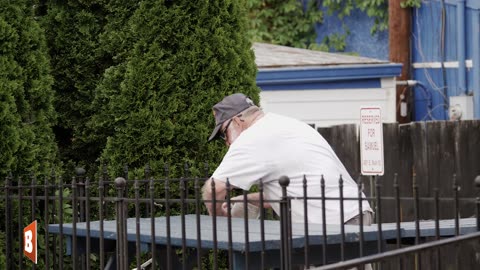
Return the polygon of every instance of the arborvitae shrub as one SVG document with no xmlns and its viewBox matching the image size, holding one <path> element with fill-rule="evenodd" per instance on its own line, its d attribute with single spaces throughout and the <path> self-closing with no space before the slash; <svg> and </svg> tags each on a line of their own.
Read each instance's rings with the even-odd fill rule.
<svg viewBox="0 0 480 270">
<path fill-rule="evenodd" d="M 112 72 L 106 72 L 107 78 L 97 94 L 108 97 L 101 123 L 108 123 L 114 131 L 109 138 L 102 159 L 108 163 L 114 174 L 121 175 L 123 166 L 128 165 L 131 171 L 142 171 L 145 164 L 150 163 L 154 173 L 161 174 L 164 162 L 173 165 L 170 169 L 173 175 L 180 175 L 185 161 L 190 163 L 195 174 L 202 174 L 204 163 L 212 165 L 219 164 L 225 148 L 222 142 L 207 144 L 207 138 L 214 125 L 211 107 L 225 96 L 235 92 L 243 92 L 257 101 L 259 90 L 255 85 L 256 69 L 251 44 L 246 35 L 247 25 L 244 1 L 170 1 L 166 3 L 150 0 L 141 2 L 128 23 L 129 34 L 134 43 L 131 54 L 124 65 Z"/>
<path fill-rule="evenodd" d="M 41 22 L 46 31 L 52 66 L 52 71 L 55 81 L 53 87 L 57 96 L 55 107 L 59 115 L 55 130 L 62 160 L 66 163 L 69 162 L 84 166 L 89 166 L 95 161 L 104 146 L 104 142 L 88 140 L 88 135 L 90 131 L 86 129 L 86 123 L 97 110 L 92 104 L 95 94 L 95 90 L 106 68 L 111 65 L 111 58 L 102 48 L 99 39 L 106 21 L 105 0 L 94 1 L 72 0 L 70 1 L 47 1 L 46 13 L 41 16 Z"/>
<path fill-rule="evenodd" d="M 56 158 L 56 147 L 51 126 L 55 120 L 55 114 L 53 106 L 53 93 L 51 86 L 53 82 L 50 72 L 50 67 L 44 33 L 33 16 L 33 9 L 30 1 L 21 0 L 17 1 L 1 1 L 0 9 L 0 131 L 2 139 L 0 143 L 0 158 L 2 166 L 0 170 L 0 176 L 4 176 L 7 171 L 17 174 L 33 173 L 35 174 L 48 173 L 53 166 Z"/>
<path fill-rule="evenodd" d="M 50 72 L 50 67 L 44 34 L 33 14 L 32 1 L 20 0 L 14 1 L 0 1 L 0 163 L 0 182 L 4 188 L 5 176 L 10 173 L 16 176 L 22 176 L 26 174 L 43 175 L 49 174 L 51 169 L 55 169 L 57 152 L 53 132 L 51 127 L 55 120 L 55 113 L 53 107 L 53 93 L 51 86 L 53 82 Z M 0 269 L 6 269 L 5 244 L 5 222 L 0 222 Z M 16 229 L 31 221 L 29 216 L 25 215 L 20 218 L 25 222 L 17 223 L 19 219 L 7 220 L 13 229 L 12 235 L 18 235 Z M 11 260 L 13 269 L 17 266 L 15 264 L 22 259 L 17 252 L 13 252 Z M 6 214 L 5 203 L 3 198 L 0 202 L 1 213 Z M 18 207 L 14 203 L 9 210 L 13 213 L 18 213 Z M 19 241 L 15 240 L 12 248 L 14 251 L 19 250 Z M 43 233 L 38 239 L 41 246 L 43 242 Z M 18 177 L 12 181 L 12 185 L 17 185 Z M 45 266 L 41 260 L 38 265 L 40 269 Z M 39 177 L 38 184 L 43 183 L 43 177 Z M 42 216 L 38 215 L 39 221 L 42 225 Z M 41 250 L 39 256 L 44 255 Z M 29 263 L 26 267 L 31 267 Z"/>
</svg>

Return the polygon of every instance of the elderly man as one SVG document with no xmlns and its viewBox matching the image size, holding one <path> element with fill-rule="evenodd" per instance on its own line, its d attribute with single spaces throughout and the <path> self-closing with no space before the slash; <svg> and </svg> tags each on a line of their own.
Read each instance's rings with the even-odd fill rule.
<svg viewBox="0 0 480 270">
<path fill-rule="evenodd" d="M 227 189 L 225 185 L 227 178 L 231 185 L 237 188 L 248 190 L 262 179 L 264 188 L 264 196 L 266 200 L 278 200 L 281 196 L 281 187 L 277 180 L 284 175 L 290 177 L 290 184 L 287 189 L 288 196 L 303 197 L 303 177 L 307 178 L 308 195 L 314 197 L 321 197 L 320 179 L 323 175 L 325 182 L 325 196 L 332 198 L 339 198 L 339 190 L 338 179 L 342 175 L 344 197 L 357 197 L 358 192 L 356 184 L 350 176 L 343 165 L 325 139 L 314 129 L 305 123 L 291 118 L 272 113 L 265 113 L 243 94 L 237 93 L 228 96 L 214 106 L 213 109 L 216 125 L 209 139 L 222 138 L 229 148 L 221 163 L 203 188 L 203 200 L 210 200 L 215 196 L 218 201 L 225 201 Z M 346 224 L 359 224 L 359 217 L 358 201 L 350 200 L 344 200 L 344 215 L 343 219 Z M 326 223 L 337 224 L 341 222 L 339 200 L 327 200 L 325 204 L 326 218 Z M 322 200 L 308 200 L 308 221 L 312 223 L 322 223 Z M 304 207 L 303 200 L 292 200 L 291 205 L 292 220 L 303 220 Z M 370 224 L 372 220 L 372 211 L 367 201 L 364 201 L 362 207 L 364 224 Z M 206 202 L 207 209 L 211 215 L 215 206 L 217 215 L 227 215 L 225 207 L 219 202 L 215 205 Z M 252 193 L 247 196 L 252 203 L 258 202 L 258 193 Z M 280 214 L 279 204 L 273 203 L 265 206 L 271 206 L 276 213 Z M 215 194 L 212 194 L 211 184 L 212 178 L 215 182 Z"/>
</svg>

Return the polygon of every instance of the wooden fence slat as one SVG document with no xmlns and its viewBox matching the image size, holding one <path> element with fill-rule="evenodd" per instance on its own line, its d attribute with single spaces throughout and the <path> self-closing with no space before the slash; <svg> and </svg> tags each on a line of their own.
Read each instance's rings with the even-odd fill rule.
<svg viewBox="0 0 480 270">
<path fill-rule="evenodd" d="M 475 197 L 480 196 L 476 187 L 475 189 L 474 181 L 475 177 L 480 174 L 480 121 L 459 121 L 457 127 L 455 134 L 455 163 L 457 167 L 457 180 L 461 188 L 459 194 L 464 197 Z M 474 209 L 473 205 L 461 205 L 460 215 L 464 217 L 471 216 L 474 214 Z"/>
<path fill-rule="evenodd" d="M 416 175 L 416 178 L 420 196 L 426 196 L 430 195 L 429 182 L 428 167 L 427 160 L 428 146 L 426 138 L 427 134 L 427 127 L 426 122 L 417 122 L 412 124 L 412 132 L 411 132 L 413 151 L 413 171 Z"/>
<path fill-rule="evenodd" d="M 394 176 L 397 171 L 395 168 L 400 160 L 399 157 L 399 125 L 396 123 L 389 123 L 387 124 L 383 124 L 383 131 L 384 153 L 384 175 L 379 177 L 378 180 L 380 181 L 381 187 L 382 196 L 394 196 L 395 193 L 393 185 L 394 183 Z M 382 222 L 396 222 L 396 215 L 395 211 L 391 211 L 391 209 L 395 209 L 395 200 L 388 201 L 382 202 Z M 391 168 L 393 169 L 386 169 Z"/>
<path fill-rule="evenodd" d="M 457 127 L 455 134 L 455 147 L 457 172 L 457 181 L 460 186 L 459 195 L 463 197 L 469 197 L 471 198 L 479 196 L 478 188 L 475 187 L 474 180 L 477 175 L 480 175 L 480 121 L 474 120 L 476 121 L 459 121 Z M 469 245 L 463 245 L 459 246 L 458 250 L 460 257 L 459 269 L 472 269 L 479 264 L 478 257 L 480 247 L 480 243 L 478 242 L 470 242 Z M 469 217 L 475 214 L 476 209 L 474 204 L 464 203 L 460 203 L 460 217 Z"/>
<path fill-rule="evenodd" d="M 357 127 L 353 123 L 348 125 L 344 125 L 336 126 L 331 127 L 330 136 L 330 143 L 333 149 L 339 158 L 345 166 L 350 175 L 354 178 L 358 177 L 359 171 L 359 151 L 357 131 Z"/>
<path fill-rule="evenodd" d="M 410 124 L 399 125 L 399 159 L 394 170 L 398 172 L 398 179 L 400 194 L 400 196 L 405 197 L 411 197 L 413 193 L 412 190 L 412 179 L 411 174 L 412 172 L 413 162 L 412 158 L 413 154 L 412 139 L 410 135 L 412 128 Z M 408 218 L 413 217 L 414 210 L 412 201 L 401 201 L 402 221 L 407 220 L 412 220 Z M 388 170 L 391 168 L 387 168 L 384 170 Z"/>
<path fill-rule="evenodd" d="M 460 196 L 473 198 L 479 195 L 473 185 L 473 179 L 480 174 L 480 120 L 470 120 L 468 121 L 436 121 L 411 123 L 399 125 L 395 123 L 384 124 L 385 175 L 378 178 L 382 185 L 382 195 L 387 196 L 393 194 L 393 175 L 397 172 L 401 196 L 412 196 L 412 171 L 416 173 L 420 196 L 433 196 L 433 188 L 439 187 L 440 197 L 453 197 L 452 178 L 454 171 L 457 175 L 457 181 L 461 187 Z M 350 124 L 317 129 L 330 144 L 351 175 L 356 180 L 360 172 L 360 152 L 357 126 Z M 402 216 L 404 220 L 413 220 L 413 203 L 404 201 L 402 205 Z M 434 218 L 433 204 L 422 203 L 420 211 L 422 218 Z M 451 217 L 450 213 L 453 211 L 451 203 L 441 203 L 441 218 Z M 461 205 L 461 213 L 463 217 L 473 215 L 473 207 L 469 205 Z M 365 187 L 366 194 L 370 195 L 370 190 L 368 177 L 362 177 Z M 388 219 L 392 217 L 383 215 Z"/>
<path fill-rule="evenodd" d="M 332 128 L 330 127 L 320 127 L 316 129 L 331 146 L 331 132 Z"/>
</svg>

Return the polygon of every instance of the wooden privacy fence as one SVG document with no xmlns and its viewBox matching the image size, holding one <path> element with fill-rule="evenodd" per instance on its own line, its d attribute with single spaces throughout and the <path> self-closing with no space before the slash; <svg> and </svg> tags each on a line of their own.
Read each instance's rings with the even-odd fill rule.
<svg viewBox="0 0 480 270">
<path fill-rule="evenodd" d="M 408 196 L 412 196 L 412 175 L 414 175 L 419 185 L 419 195 L 423 197 L 433 197 L 435 190 L 438 189 L 440 197 L 451 194 L 455 182 L 461 187 L 459 193 L 461 197 L 476 197 L 480 195 L 476 190 L 471 188 L 473 179 L 480 174 L 480 121 L 475 119 L 470 121 L 446 121 L 416 122 L 408 124 L 389 123 L 383 125 L 383 130 L 385 170 L 385 174 L 377 179 L 386 187 L 393 187 L 394 174 L 397 174 L 401 192 Z M 317 129 L 331 145 L 353 178 L 360 176 L 360 156 L 358 128 L 356 124 L 350 124 Z M 473 208 L 460 203 L 460 215 L 464 217 L 474 215 Z M 402 213 L 404 218 L 411 218 L 413 214 L 412 207 L 405 206 Z M 431 216 L 431 206 L 427 201 L 420 216 Z M 441 215 L 447 215 L 453 211 L 451 204 L 445 204 Z M 385 196 L 393 195 L 393 188 L 383 190 Z M 384 215 L 385 221 L 392 221 L 393 215 Z M 369 182 L 365 181 L 367 194 L 371 190 L 368 186 Z"/>
<path fill-rule="evenodd" d="M 400 216 L 402 220 L 414 220 L 417 215 L 421 219 L 430 219 L 438 215 L 442 218 L 446 218 L 456 212 L 462 217 L 472 217 L 475 213 L 475 206 L 467 200 L 460 200 L 457 205 L 455 201 L 445 200 L 439 203 L 441 210 L 437 214 L 434 205 L 435 192 L 442 198 L 447 198 L 453 192 L 458 192 L 459 196 L 465 198 L 471 198 L 480 197 L 480 193 L 472 187 L 475 176 L 480 175 L 480 120 L 471 120 L 469 121 L 443 121 L 415 122 L 407 124 L 390 123 L 383 125 L 384 156 L 385 174 L 377 178 L 383 187 L 381 196 L 388 197 L 396 196 L 393 187 L 394 175 L 397 174 L 399 189 L 403 196 L 413 197 L 414 178 L 419 196 L 432 199 L 426 199 L 419 202 L 417 214 L 412 200 L 406 200 L 402 201 Z M 354 124 L 317 129 L 331 145 L 352 176 L 361 178 L 365 184 L 365 192 L 373 198 L 375 189 L 365 176 L 360 176 L 360 154 L 358 126 Z M 474 247 L 470 246 L 450 247 L 445 249 L 446 254 L 464 254 L 463 260 L 456 263 L 457 269 L 472 269 L 478 267 L 478 262 L 469 258 L 478 254 L 478 245 Z M 395 207 L 393 200 L 386 200 L 383 205 L 381 220 L 376 222 L 392 222 L 396 219 L 394 211 L 390 211 Z M 451 260 L 451 256 L 446 256 L 444 263 Z M 429 265 L 428 261 L 422 260 L 422 265 Z"/>
</svg>

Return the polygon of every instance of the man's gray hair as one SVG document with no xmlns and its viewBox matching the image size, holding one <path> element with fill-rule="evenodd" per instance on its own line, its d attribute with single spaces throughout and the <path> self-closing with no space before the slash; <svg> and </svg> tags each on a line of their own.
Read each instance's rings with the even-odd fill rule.
<svg viewBox="0 0 480 270">
<path fill-rule="evenodd" d="M 240 118 L 244 119 L 248 118 L 256 113 L 260 111 L 262 111 L 262 109 L 255 105 L 252 105 L 238 114 L 242 116 Z"/>
</svg>

